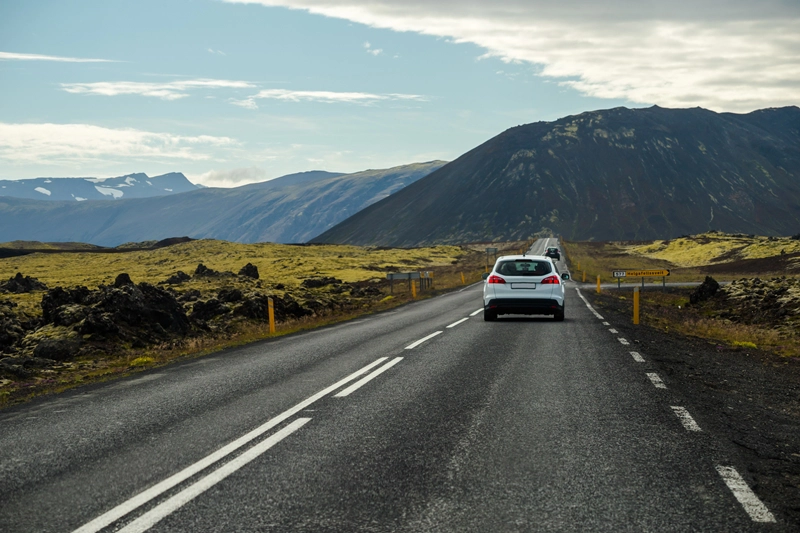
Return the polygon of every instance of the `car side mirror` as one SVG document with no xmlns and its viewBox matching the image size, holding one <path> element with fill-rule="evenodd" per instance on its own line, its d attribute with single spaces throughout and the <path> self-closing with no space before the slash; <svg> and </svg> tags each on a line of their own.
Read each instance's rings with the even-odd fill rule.
<svg viewBox="0 0 800 533">
<path fill-rule="evenodd" d="M 562 275 L 562 279 L 565 280 L 565 281 L 570 279 L 570 275 L 567 273 L 563 273 Z"/>
<path fill-rule="evenodd" d="M 483 274 L 482 275 L 482 279 L 484 280 L 488 279 L 489 275 L 489 273 L 485 273 Z"/>
</svg>

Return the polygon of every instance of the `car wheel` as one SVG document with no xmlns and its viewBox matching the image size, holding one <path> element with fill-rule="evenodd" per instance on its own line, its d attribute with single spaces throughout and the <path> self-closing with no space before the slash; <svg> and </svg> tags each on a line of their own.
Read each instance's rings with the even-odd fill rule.
<svg viewBox="0 0 800 533">
<path fill-rule="evenodd" d="M 496 311 L 486 310 L 484 310 L 483 316 L 485 321 L 489 322 L 497 320 L 497 316 L 498 316 Z"/>
<path fill-rule="evenodd" d="M 557 311 L 554 316 L 554 319 L 557 321 L 563 321 L 565 317 L 564 310 L 562 309 L 561 311 Z"/>
</svg>

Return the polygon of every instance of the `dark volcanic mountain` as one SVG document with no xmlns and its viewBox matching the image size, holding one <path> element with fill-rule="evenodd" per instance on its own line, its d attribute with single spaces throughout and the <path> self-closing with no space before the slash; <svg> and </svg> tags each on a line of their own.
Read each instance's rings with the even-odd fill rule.
<svg viewBox="0 0 800 533">
<path fill-rule="evenodd" d="M 112 178 L 39 178 L 15 180 L 0 180 L 0 196 L 6 196 L 39 200 L 62 201 L 111 200 L 162 196 L 195 190 L 199 187 L 193 184 L 181 173 L 171 173 L 149 178 L 144 172 Z"/>
<path fill-rule="evenodd" d="M 585 113 L 551 122 L 540 122 L 512 128 L 474 149 L 413 185 L 370 207 L 315 238 L 312 242 L 397 246 L 523 239 L 543 231 L 574 240 L 641 240 L 672 237 L 711 230 L 769 235 L 791 235 L 800 232 L 800 109 L 793 107 L 760 110 L 747 114 L 718 113 L 702 109 L 668 109 L 653 107 L 646 109 L 619 108 Z"/>
<path fill-rule="evenodd" d="M 382 199 L 444 165 L 443 160 L 379 170 L 372 170 L 351 174 L 316 172 L 296 174 L 266 182 L 228 189 L 208 188 L 154 198 L 108 201 L 59 202 L 0 197 L 0 242 L 20 240 L 51 242 L 75 241 L 113 247 L 122 243 L 164 239 L 173 236 L 188 236 L 194 238 L 213 238 L 239 242 L 304 242 L 369 205 Z"/>
</svg>

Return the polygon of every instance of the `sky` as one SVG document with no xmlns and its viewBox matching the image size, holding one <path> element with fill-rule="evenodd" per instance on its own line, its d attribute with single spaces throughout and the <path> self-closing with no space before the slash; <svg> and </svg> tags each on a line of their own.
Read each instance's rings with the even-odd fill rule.
<svg viewBox="0 0 800 533">
<path fill-rule="evenodd" d="M 452 160 L 512 126 L 614 107 L 702 107 L 719 112 L 743 113 L 762 108 L 800 105 L 800 0 L 673 0 L 669 2 L 645 0 L 488 0 L 157 0 L 1 0 L 0 5 L 0 179 L 43 177 L 110 177 L 145 171 L 149 176 L 182 171 L 191 181 L 209 186 L 230 187 L 309 170 L 351 172 L 440 159 Z"/>
</svg>

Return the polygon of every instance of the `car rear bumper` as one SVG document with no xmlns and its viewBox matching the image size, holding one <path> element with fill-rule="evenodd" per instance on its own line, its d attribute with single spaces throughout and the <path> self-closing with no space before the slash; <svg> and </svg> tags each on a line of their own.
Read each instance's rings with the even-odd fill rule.
<svg viewBox="0 0 800 533">
<path fill-rule="evenodd" d="M 490 299 L 485 305 L 484 309 L 496 311 L 499 314 L 535 314 L 552 315 L 558 312 L 563 312 L 563 304 L 554 299 L 527 299 L 505 298 L 500 298 L 496 299 Z"/>
</svg>

